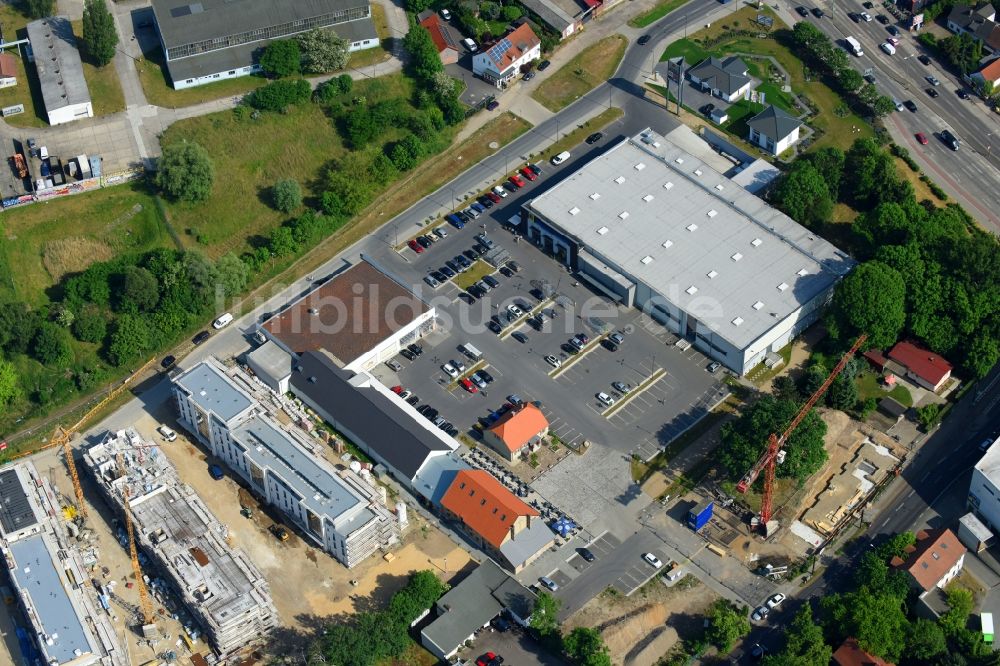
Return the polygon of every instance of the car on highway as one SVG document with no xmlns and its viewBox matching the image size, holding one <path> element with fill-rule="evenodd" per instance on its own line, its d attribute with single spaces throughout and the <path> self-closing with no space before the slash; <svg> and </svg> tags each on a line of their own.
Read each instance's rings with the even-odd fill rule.
<svg viewBox="0 0 1000 666">
<path fill-rule="evenodd" d="M 959 150 L 960 144 L 959 140 L 949 130 L 945 129 L 940 132 L 940 137 L 943 143 L 954 151 Z"/>
<path fill-rule="evenodd" d="M 957 88 L 956 93 L 960 99 L 966 100 L 970 99 L 970 96 L 968 92 L 964 89 L 958 89 Z"/>
<path fill-rule="evenodd" d="M 929 88 L 925 89 L 925 91 L 931 98 L 935 98 L 939 97 L 939 93 L 933 88 Z"/>
<path fill-rule="evenodd" d="M 871 22 L 873 19 L 871 15 L 866 12 L 861 12 L 860 14 L 860 18 L 866 22 Z"/>
<path fill-rule="evenodd" d="M 889 20 L 885 15 L 881 14 L 877 14 L 875 17 L 876 21 L 883 25 L 888 25 L 890 21 Z"/>
<path fill-rule="evenodd" d="M 920 54 L 917 59 L 920 62 L 924 65 L 929 65 L 931 64 L 931 60 L 927 55 L 923 54 Z"/>
<path fill-rule="evenodd" d="M 520 174 L 522 175 L 530 181 L 535 181 L 538 177 L 530 168 L 524 167 L 519 170 Z"/>
<path fill-rule="evenodd" d="M 559 589 L 559 586 L 551 579 L 546 576 L 542 576 L 537 580 L 545 587 L 551 591 L 555 591 Z"/>
<path fill-rule="evenodd" d="M 923 132 L 919 132 L 915 134 L 916 140 L 922 145 L 927 145 L 929 142 L 927 137 Z"/>
<path fill-rule="evenodd" d="M 552 63 L 548 60 L 543 60 L 538 64 L 537 69 L 539 71 L 543 71 L 547 69 L 551 64 Z"/>
<path fill-rule="evenodd" d="M 911 112 L 916 113 L 918 109 L 917 105 L 911 100 L 907 100 L 903 102 L 903 103 L 906 108 Z"/>
<path fill-rule="evenodd" d="M 582 547 L 578 549 L 578 552 L 583 559 L 588 562 L 593 562 L 597 559 L 592 552 L 586 547 Z"/>
<path fill-rule="evenodd" d="M 587 137 L 586 142 L 588 145 L 592 145 L 597 142 L 601 140 L 604 136 L 602 132 L 595 132 Z"/>
<path fill-rule="evenodd" d="M 471 380 L 467 378 L 462 378 L 459 382 L 462 388 L 468 392 L 473 394 L 478 393 L 478 388 Z"/>
<path fill-rule="evenodd" d="M 807 18 L 809 14 L 809 10 L 806 7 L 802 6 L 798 6 L 795 10 L 799 15 L 805 18 Z"/>
<path fill-rule="evenodd" d="M 813 8 L 811 9 L 811 13 L 817 18 L 821 18 L 825 16 L 825 14 L 822 9 L 818 8 Z"/>
<path fill-rule="evenodd" d="M 611 396 L 604 392 L 598 392 L 596 395 L 597 400 L 605 406 L 610 407 L 615 404 L 615 399 Z"/>
<path fill-rule="evenodd" d="M 449 362 L 441 365 L 441 369 L 450 377 L 453 379 L 457 378 L 460 374 L 458 370 Z"/>
<path fill-rule="evenodd" d="M 940 82 L 935 76 L 931 75 L 927 75 L 924 77 L 932 86 L 936 86 L 940 85 Z"/>
<path fill-rule="evenodd" d="M 172 355 L 167 355 L 169 356 L 164 357 L 161 363 L 161 368 L 167 369 L 174 365 L 176 361 L 176 357 Z"/>
<path fill-rule="evenodd" d="M 766 602 L 766 606 L 772 610 L 776 608 L 786 599 L 786 594 L 778 593 L 771 596 Z"/>
<path fill-rule="evenodd" d="M 206 341 L 210 337 L 210 333 L 207 331 L 201 331 L 193 337 L 192 341 L 194 345 L 199 345 Z"/>
<path fill-rule="evenodd" d="M 663 563 L 652 553 L 642 553 L 642 559 L 654 567 L 658 569 L 662 567 Z"/>
<path fill-rule="evenodd" d="M 854 12 L 850 12 L 849 11 L 848 16 L 853 22 L 858 23 L 861 21 L 861 17 L 859 13 Z"/>
<path fill-rule="evenodd" d="M 646 34 L 639 37 L 637 41 L 638 45 L 643 46 L 647 44 L 651 39 L 651 36 L 648 34 Z"/>
<path fill-rule="evenodd" d="M 751 616 L 752 620 L 756 622 L 762 621 L 769 615 L 770 609 L 765 606 L 760 606 L 754 610 Z"/>
<path fill-rule="evenodd" d="M 558 368 L 562 366 L 562 361 L 558 357 L 551 355 L 546 355 L 544 358 L 545 361 L 554 368 Z"/>
</svg>

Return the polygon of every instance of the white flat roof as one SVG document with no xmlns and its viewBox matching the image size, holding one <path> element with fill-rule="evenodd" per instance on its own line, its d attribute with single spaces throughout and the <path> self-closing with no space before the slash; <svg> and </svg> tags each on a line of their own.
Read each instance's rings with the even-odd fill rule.
<svg viewBox="0 0 1000 666">
<path fill-rule="evenodd" d="M 669 301 L 697 318 L 738 349 L 746 348 L 795 311 L 825 291 L 856 264 L 849 256 L 735 183 L 669 139 L 648 130 L 618 144 L 527 204 L 527 208 L 633 279 L 649 285 Z"/>
</svg>

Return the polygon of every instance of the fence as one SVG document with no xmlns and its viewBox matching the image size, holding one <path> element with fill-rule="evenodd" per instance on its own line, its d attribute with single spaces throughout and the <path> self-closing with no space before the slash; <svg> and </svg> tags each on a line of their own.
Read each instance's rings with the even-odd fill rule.
<svg viewBox="0 0 1000 666">
<path fill-rule="evenodd" d="M 47 201 L 64 196 L 72 195 L 129 182 L 144 176 L 145 172 L 144 167 L 136 167 L 119 171 L 114 173 L 86 179 L 57 187 L 47 189 L 33 193 L 3 199 L 0 203 L 4 209 L 25 205 L 41 201 Z"/>
</svg>

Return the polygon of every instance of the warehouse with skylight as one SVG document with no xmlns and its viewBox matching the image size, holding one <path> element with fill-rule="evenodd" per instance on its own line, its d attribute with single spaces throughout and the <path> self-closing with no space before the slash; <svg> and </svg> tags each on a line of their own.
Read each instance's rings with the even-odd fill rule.
<svg viewBox="0 0 1000 666">
<path fill-rule="evenodd" d="M 678 142 L 648 130 L 621 142 L 524 206 L 525 236 L 574 270 L 599 292 L 627 306 L 638 308 L 741 376 L 764 361 L 770 352 L 777 352 L 817 319 L 837 283 L 856 265 L 848 255 L 766 203 L 678 144 L 690 145 L 690 137 Z M 691 133 L 685 127 L 673 131 Z"/>
</svg>

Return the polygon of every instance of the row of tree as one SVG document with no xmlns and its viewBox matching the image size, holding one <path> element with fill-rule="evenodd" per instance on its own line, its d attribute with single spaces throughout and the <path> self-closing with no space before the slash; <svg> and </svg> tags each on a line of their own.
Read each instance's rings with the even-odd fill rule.
<svg viewBox="0 0 1000 666">
<path fill-rule="evenodd" d="M 599 631 L 586 627 L 577 627 L 564 635 L 559 627 L 558 614 L 562 602 L 545 591 L 541 591 L 536 599 L 529 625 L 540 641 L 551 650 L 565 654 L 575 666 L 611 666 L 610 653 Z"/>
<path fill-rule="evenodd" d="M 858 71 L 851 66 L 846 51 L 838 46 L 812 23 L 807 21 L 801 21 L 795 24 L 792 33 L 792 41 L 804 61 L 816 70 L 829 76 L 845 98 L 853 100 L 868 111 L 872 115 L 878 117 L 886 115 L 894 110 L 895 106 L 891 98 L 880 94 L 874 84 L 866 81 Z"/>
<path fill-rule="evenodd" d="M 912 185 L 900 176 L 893 156 L 874 139 L 859 139 L 846 154 L 833 147 L 820 150 L 797 160 L 773 191 L 772 201 L 791 217 L 820 233 L 836 232 L 843 227 L 830 224 L 834 203 L 842 202 L 859 211 L 847 235 L 839 233 L 853 256 L 863 262 L 839 285 L 827 319 L 828 330 L 843 349 L 860 333 L 868 332 L 868 346 L 885 350 L 903 336 L 914 338 L 961 366 L 968 375 L 982 378 L 1000 358 L 1000 250 L 997 239 L 979 229 L 959 205 L 938 207 L 929 201 L 917 202 Z"/>
<path fill-rule="evenodd" d="M 292 39 L 271 41 L 260 56 L 260 66 L 268 76 L 275 78 L 289 77 L 301 74 L 318 74 L 345 69 L 349 61 L 349 44 L 347 40 L 340 37 L 333 30 L 317 28 L 298 35 Z"/>
</svg>

